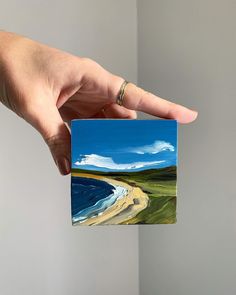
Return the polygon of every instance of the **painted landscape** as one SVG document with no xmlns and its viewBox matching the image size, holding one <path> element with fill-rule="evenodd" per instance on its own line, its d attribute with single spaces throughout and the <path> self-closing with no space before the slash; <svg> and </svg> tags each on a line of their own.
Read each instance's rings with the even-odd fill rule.
<svg viewBox="0 0 236 295">
<path fill-rule="evenodd" d="M 72 161 L 71 194 L 72 225 L 104 225 L 163 224 L 171 224 L 176 222 L 176 184 L 177 150 L 177 123 L 173 120 L 74 120 L 72 124 Z"/>
</svg>

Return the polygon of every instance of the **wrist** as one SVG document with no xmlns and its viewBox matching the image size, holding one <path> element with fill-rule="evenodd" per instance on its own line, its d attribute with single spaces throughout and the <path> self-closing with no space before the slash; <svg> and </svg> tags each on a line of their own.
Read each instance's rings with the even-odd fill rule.
<svg viewBox="0 0 236 295">
<path fill-rule="evenodd" d="M 9 93 L 9 86 L 8 88 L 11 79 L 14 75 L 14 69 L 11 65 L 17 60 L 17 56 L 21 55 L 20 54 L 20 51 L 21 45 L 20 45 L 25 38 L 13 33 L 2 31 L 0 31 L 0 102 L 1 102 L 6 106 L 11 109 L 15 111 L 12 106 L 10 102 Z"/>
<path fill-rule="evenodd" d="M 2 60 L 5 56 L 7 52 L 11 49 L 14 44 L 15 43 L 21 39 L 22 37 L 19 36 L 13 33 L 2 31 L 0 31 L 0 59 Z"/>
</svg>

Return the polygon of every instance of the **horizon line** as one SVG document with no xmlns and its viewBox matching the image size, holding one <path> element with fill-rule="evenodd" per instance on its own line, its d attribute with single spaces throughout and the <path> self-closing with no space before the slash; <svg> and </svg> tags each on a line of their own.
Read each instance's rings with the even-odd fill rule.
<svg viewBox="0 0 236 295">
<path fill-rule="evenodd" d="M 111 172 L 123 172 L 127 173 L 138 172 L 152 170 L 159 170 L 168 168 L 172 167 L 176 167 L 177 169 L 177 165 L 172 165 L 168 166 L 156 168 L 141 169 L 141 168 L 137 170 L 136 169 L 130 170 L 132 171 L 128 170 L 129 171 L 125 170 L 111 170 L 109 169 L 104 171 L 104 170 L 87 169 L 71 167 L 71 170 L 79 170 L 91 172 L 106 172 L 104 173 Z"/>
</svg>

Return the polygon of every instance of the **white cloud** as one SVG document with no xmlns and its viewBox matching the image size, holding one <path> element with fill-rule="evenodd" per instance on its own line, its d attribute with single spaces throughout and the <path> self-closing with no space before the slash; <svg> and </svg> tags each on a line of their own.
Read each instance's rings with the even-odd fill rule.
<svg viewBox="0 0 236 295">
<path fill-rule="evenodd" d="M 89 165 L 102 168 L 106 168 L 112 170 L 126 170 L 137 169 L 142 168 L 147 166 L 158 165 L 165 162 L 164 160 L 160 161 L 141 162 L 137 162 L 121 164 L 115 163 L 111 157 L 105 157 L 94 154 L 89 154 L 91 155 L 84 155 L 82 159 L 79 161 L 75 162 L 75 166 L 80 166 Z"/>
<path fill-rule="evenodd" d="M 165 151 L 169 151 L 174 152 L 175 150 L 174 146 L 167 142 L 163 141 L 155 141 L 153 144 L 141 146 L 139 147 L 131 148 L 127 149 L 127 152 L 141 154 L 156 154 Z"/>
</svg>

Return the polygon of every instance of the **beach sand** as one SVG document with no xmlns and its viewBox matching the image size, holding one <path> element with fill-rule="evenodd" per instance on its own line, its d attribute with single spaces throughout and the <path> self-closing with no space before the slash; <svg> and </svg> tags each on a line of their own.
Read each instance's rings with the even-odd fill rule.
<svg viewBox="0 0 236 295">
<path fill-rule="evenodd" d="M 124 187 L 129 191 L 123 198 L 117 200 L 113 205 L 104 211 L 101 215 L 93 217 L 81 222 L 74 223 L 74 225 L 100 225 L 119 224 L 132 218 L 136 216 L 140 212 L 147 207 L 149 200 L 148 196 L 141 189 L 137 187 L 133 187 L 124 182 L 112 179 L 99 175 L 95 175 L 87 173 L 72 173 L 72 176 L 83 177 L 91 178 L 100 180 L 105 181 L 108 183 Z"/>
</svg>

